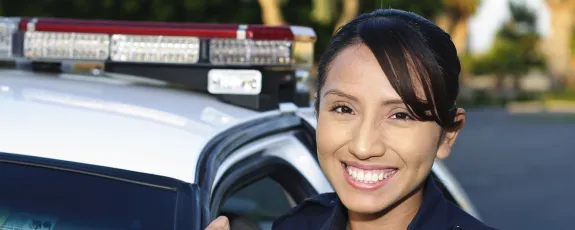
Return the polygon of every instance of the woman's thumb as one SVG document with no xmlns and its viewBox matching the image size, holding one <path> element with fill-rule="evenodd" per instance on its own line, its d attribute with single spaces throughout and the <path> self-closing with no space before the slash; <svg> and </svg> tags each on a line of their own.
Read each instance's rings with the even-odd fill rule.
<svg viewBox="0 0 575 230">
<path fill-rule="evenodd" d="M 205 230 L 230 230 L 229 221 L 227 217 L 223 216 L 220 216 L 217 218 L 209 224 Z"/>
</svg>

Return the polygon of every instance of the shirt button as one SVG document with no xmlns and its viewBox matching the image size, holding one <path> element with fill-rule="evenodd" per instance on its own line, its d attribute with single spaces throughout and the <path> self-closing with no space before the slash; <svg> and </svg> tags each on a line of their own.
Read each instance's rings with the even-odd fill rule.
<svg viewBox="0 0 575 230">
<path fill-rule="evenodd" d="M 461 226 L 457 225 L 455 226 L 454 226 L 450 229 L 453 230 L 463 230 L 463 228 Z"/>
</svg>

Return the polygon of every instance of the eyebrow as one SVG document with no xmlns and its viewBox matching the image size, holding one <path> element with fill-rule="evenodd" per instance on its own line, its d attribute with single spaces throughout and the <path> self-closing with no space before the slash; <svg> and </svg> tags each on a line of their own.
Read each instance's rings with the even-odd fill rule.
<svg viewBox="0 0 575 230">
<path fill-rule="evenodd" d="M 324 97 L 331 94 L 332 95 L 334 95 L 347 98 L 353 101 L 357 102 L 360 101 L 356 98 L 358 97 L 353 96 L 342 91 L 337 89 L 330 89 L 325 92 L 323 96 Z M 405 103 L 400 99 L 392 99 L 390 100 L 384 100 L 382 103 L 382 105 L 404 105 Z"/>
<path fill-rule="evenodd" d="M 353 101 L 358 101 L 357 97 L 353 96 L 342 91 L 337 89 L 329 89 L 331 90 L 327 90 L 324 94 L 323 97 L 326 97 L 328 95 L 334 95 L 347 98 Z"/>
</svg>

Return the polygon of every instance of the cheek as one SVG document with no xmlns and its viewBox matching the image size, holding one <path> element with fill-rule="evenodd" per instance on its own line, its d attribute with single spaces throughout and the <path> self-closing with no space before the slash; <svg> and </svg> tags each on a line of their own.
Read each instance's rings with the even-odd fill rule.
<svg viewBox="0 0 575 230">
<path fill-rule="evenodd" d="M 394 150 L 408 167 L 416 167 L 424 165 L 430 165 L 432 164 L 437 152 L 437 144 L 439 137 L 436 133 L 434 128 L 423 126 L 414 127 L 393 133 L 396 135 L 388 135 L 388 146 Z"/>
<path fill-rule="evenodd" d="M 318 120 L 316 132 L 316 137 L 318 152 L 319 157 L 330 157 L 334 155 L 337 151 L 349 141 L 350 133 L 350 125 L 348 122 L 344 122 L 333 119 L 333 115 L 323 111 L 318 115 Z"/>
</svg>

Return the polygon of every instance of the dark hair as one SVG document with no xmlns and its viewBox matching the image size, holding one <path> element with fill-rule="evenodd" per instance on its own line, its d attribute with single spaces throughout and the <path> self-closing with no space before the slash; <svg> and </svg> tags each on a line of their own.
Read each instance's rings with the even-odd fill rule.
<svg viewBox="0 0 575 230">
<path fill-rule="evenodd" d="M 316 112 L 319 112 L 320 92 L 326 80 L 327 73 L 334 58 L 346 47 L 356 44 L 365 44 L 374 54 L 380 65 L 393 87 L 401 97 L 410 111 L 418 120 L 429 121 L 434 121 L 444 128 L 452 128 L 460 125 L 454 122 L 455 101 L 459 92 L 459 76 L 461 67 L 457 52 L 449 34 L 428 20 L 414 13 L 393 9 L 379 9 L 370 13 L 361 15 L 340 28 L 329 43 L 319 61 L 317 88 L 318 97 L 315 103 Z M 416 96 L 416 84 L 422 84 L 427 102 Z"/>
</svg>

